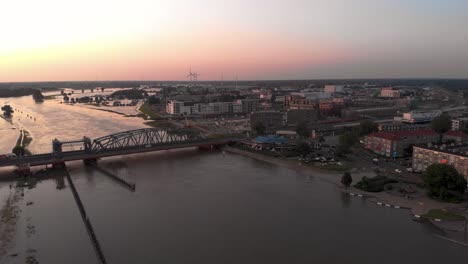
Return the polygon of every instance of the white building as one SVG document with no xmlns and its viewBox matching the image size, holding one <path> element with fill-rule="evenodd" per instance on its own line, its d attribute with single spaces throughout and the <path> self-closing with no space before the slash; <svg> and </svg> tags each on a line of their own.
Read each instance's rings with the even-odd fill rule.
<svg viewBox="0 0 468 264">
<path fill-rule="evenodd" d="M 434 118 L 438 116 L 442 113 L 441 111 L 423 112 L 417 112 L 411 111 L 413 112 L 404 113 L 402 118 L 401 121 L 407 123 L 427 123 L 431 122 Z"/>
<path fill-rule="evenodd" d="M 340 93 L 344 92 L 344 85 L 325 85 L 324 90 L 325 93 Z"/>
<path fill-rule="evenodd" d="M 289 95 L 296 96 L 297 96 L 310 100 L 314 100 L 327 99 L 331 98 L 331 93 L 323 92 L 294 92 Z"/>
<path fill-rule="evenodd" d="M 452 127 L 451 129 L 455 131 L 463 130 L 467 128 L 468 126 L 468 117 L 464 117 L 460 118 L 452 119 Z"/>
<path fill-rule="evenodd" d="M 204 103 L 182 102 L 183 101 L 170 100 L 166 106 L 166 111 L 168 114 L 177 115 L 183 114 L 190 115 L 211 115 L 222 114 L 237 113 L 241 113 L 243 109 L 241 102 L 222 102 Z"/>
<path fill-rule="evenodd" d="M 400 91 L 398 90 L 394 90 L 394 89 L 390 87 L 386 87 L 381 89 L 381 93 L 380 95 L 381 97 L 390 98 L 400 98 Z"/>
</svg>

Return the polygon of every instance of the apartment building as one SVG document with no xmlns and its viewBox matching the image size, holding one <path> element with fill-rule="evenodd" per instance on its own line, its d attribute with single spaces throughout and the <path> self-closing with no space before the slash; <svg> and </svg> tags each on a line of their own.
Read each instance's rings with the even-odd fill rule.
<svg viewBox="0 0 468 264">
<path fill-rule="evenodd" d="M 451 129 L 455 131 L 463 130 L 468 128 L 468 117 L 464 117 L 460 118 L 452 119 L 452 125 Z"/>
<path fill-rule="evenodd" d="M 430 130 L 416 130 L 414 131 L 404 131 L 384 132 L 380 132 L 372 133 L 366 136 L 364 140 L 364 144 L 365 148 L 379 155 L 387 157 L 391 157 L 396 158 L 406 156 L 408 147 L 419 144 L 425 144 L 431 142 L 435 142 L 439 140 L 439 134 L 434 131 Z"/>
<path fill-rule="evenodd" d="M 464 144 L 465 145 L 449 146 L 444 145 L 438 146 L 417 146 L 413 147 L 413 156 L 412 166 L 413 170 L 418 171 L 424 171 L 429 165 L 437 163 L 448 164 L 454 166 L 460 174 L 462 174 L 468 181 L 468 145 Z"/>
<path fill-rule="evenodd" d="M 177 115 L 185 114 L 186 115 L 215 115 L 220 114 L 243 113 L 243 106 L 241 102 L 222 102 L 204 103 L 184 102 L 180 101 L 170 100 L 166 106 L 166 111 L 168 114 Z"/>
<path fill-rule="evenodd" d="M 380 95 L 381 97 L 390 98 L 400 98 L 400 91 L 392 88 L 393 87 L 386 87 L 381 89 L 381 93 Z"/>
</svg>

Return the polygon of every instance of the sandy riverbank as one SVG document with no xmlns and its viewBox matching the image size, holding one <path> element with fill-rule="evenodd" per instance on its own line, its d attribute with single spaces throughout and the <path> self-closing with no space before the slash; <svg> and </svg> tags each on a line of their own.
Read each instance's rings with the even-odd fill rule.
<svg viewBox="0 0 468 264">
<path fill-rule="evenodd" d="M 341 180 L 342 172 L 329 171 L 315 167 L 301 164 L 296 160 L 288 160 L 288 159 L 272 157 L 235 148 L 231 147 L 225 147 L 224 150 L 229 152 L 234 153 L 277 165 L 284 166 L 296 170 L 300 170 L 306 173 L 311 173 L 322 180 L 336 185 L 339 190 L 350 194 L 359 198 L 366 198 L 367 201 L 378 205 L 388 207 L 392 209 L 409 209 L 412 218 L 416 216 L 420 216 L 425 214 L 432 209 L 445 209 L 450 210 L 454 208 L 468 208 L 468 202 L 457 204 L 445 203 L 433 200 L 424 195 L 410 199 L 385 192 L 372 193 L 363 191 L 353 187 L 346 189 L 343 188 L 340 182 Z M 453 221 L 439 222 L 431 221 L 434 225 L 450 234 L 453 237 L 459 237 L 460 233 L 464 231 L 464 221 Z M 352 173 L 354 183 L 358 181 L 364 176 L 373 176 L 372 173 Z"/>
<path fill-rule="evenodd" d="M 7 261 L 7 258 L 12 257 L 8 255 L 11 254 L 10 250 L 12 250 L 15 236 L 17 228 L 17 223 L 21 213 L 19 206 L 19 204 L 22 199 L 22 194 L 21 196 L 23 190 L 11 185 L 10 183 L 10 187 L 3 187 L 3 191 L 5 196 L 4 201 L 0 201 L 1 205 L 0 210 L 0 262 Z"/>
</svg>

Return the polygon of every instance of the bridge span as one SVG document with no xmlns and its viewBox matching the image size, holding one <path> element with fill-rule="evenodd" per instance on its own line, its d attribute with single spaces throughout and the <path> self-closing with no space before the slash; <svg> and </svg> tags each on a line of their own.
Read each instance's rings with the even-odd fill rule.
<svg viewBox="0 0 468 264">
<path fill-rule="evenodd" d="M 95 160 L 100 158 L 140 153 L 183 148 L 198 147 L 208 147 L 227 144 L 230 142 L 238 140 L 240 137 L 207 137 L 195 132 L 191 130 L 162 130 L 154 128 L 148 128 L 121 132 L 92 140 L 86 137 L 80 140 L 62 142 L 56 139 L 52 140 L 52 153 L 38 154 L 0 160 L 0 167 L 12 166 L 25 167 L 53 164 L 60 164 L 68 161 L 85 160 Z M 76 151 L 63 151 L 63 147 L 69 144 L 82 144 L 81 149 Z"/>
</svg>

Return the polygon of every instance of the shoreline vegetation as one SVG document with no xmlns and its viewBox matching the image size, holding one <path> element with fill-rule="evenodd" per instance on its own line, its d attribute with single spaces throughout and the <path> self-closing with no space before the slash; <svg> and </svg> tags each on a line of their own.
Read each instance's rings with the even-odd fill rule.
<svg viewBox="0 0 468 264">
<path fill-rule="evenodd" d="M 161 118 L 161 116 L 153 111 L 152 110 L 150 104 L 147 102 L 146 102 L 142 104 L 138 110 L 140 112 L 144 114 L 149 118 L 147 119 L 154 119 Z"/>
<path fill-rule="evenodd" d="M 15 235 L 17 231 L 17 224 L 19 219 L 21 215 L 21 210 L 19 205 L 23 198 L 23 188 L 20 188 L 10 185 L 10 193 L 0 210 L 0 262 L 4 263 L 3 262 L 9 255 L 13 244 L 15 239 Z M 15 253 L 9 256 L 15 256 Z"/>
<path fill-rule="evenodd" d="M 6 118 L 4 115 L 0 115 L 1 119 L 2 118 L 9 123 L 19 129 L 19 137 L 18 138 L 15 145 L 12 150 L 12 153 L 14 153 L 14 150 L 18 148 L 24 150 L 24 154 L 29 155 L 31 155 L 31 153 L 28 149 L 29 144 L 31 143 L 33 139 L 28 131 L 23 129 L 22 130 L 18 128 L 18 125 L 14 123 L 13 122 L 10 118 Z"/>
<path fill-rule="evenodd" d="M 167 129 L 175 129 L 177 126 L 170 122 L 166 120 L 159 120 L 155 121 L 145 122 L 144 124 L 154 128 Z"/>
<path fill-rule="evenodd" d="M 29 144 L 32 142 L 33 138 L 31 137 L 29 132 L 25 130 L 20 130 L 20 135 L 17 140 L 16 145 L 13 149 L 12 152 L 14 153 L 15 148 L 19 148 L 23 150 L 25 155 L 31 155 L 31 153 L 28 148 Z"/>
<path fill-rule="evenodd" d="M 341 191 L 353 196 L 364 198 L 369 202 L 375 205 L 397 209 L 408 209 L 413 219 L 418 220 L 426 219 L 430 223 L 440 230 L 448 237 L 457 240 L 463 241 L 464 225 L 465 217 L 458 213 L 451 212 L 454 207 L 466 206 L 467 202 L 460 204 L 451 204 L 433 200 L 426 196 L 418 197 L 414 199 L 408 199 L 405 197 L 396 196 L 384 191 L 380 192 L 367 192 L 352 186 L 347 188 L 343 187 L 340 182 L 342 174 L 336 171 L 324 169 L 312 166 L 307 166 L 297 162 L 296 160 L 288 160 L 288 159 L 264 155 L 260 153 L 252 152 L 234 147 L 224 147 L 223 149 L 228 152 L 240 155 L 245 156 L 272 164 L 290 168 L 290 169 L 302 171 L 306 173 L 310 173 L 324 181 L 334 185 Z M 354 179 L 356 183 L 360 179 Z M 357 176 L 355 172 L 353 178 Z"/>
</svg>

